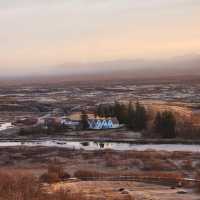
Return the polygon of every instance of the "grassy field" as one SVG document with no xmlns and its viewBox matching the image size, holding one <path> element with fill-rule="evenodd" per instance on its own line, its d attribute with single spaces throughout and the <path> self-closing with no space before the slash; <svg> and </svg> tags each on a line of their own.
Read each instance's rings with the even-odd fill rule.
<svg viewBox="0 0 200 200">
<path fill-rule="evenodd" d="M 183 178 L 194 178 L 199 177 L 200 153 L 155 151 L 119 151 L 109 150 L 93 151 L 73 150 L 61 148 L 35 147 L 9 147 L 0 149 L 0 200 L 33 200 L 41 200 L 46 199 L 58 200 L 107 199 L 111 200 L 142 199 L 157 199 L 156 194 L 164 193 L 158 198 L 162 200 L 172 199 L 174 200 L 181 199 L 185 200 L 192 199 L 196 200 L 198 196 L 197 189 L 199 185 L 195 183 L 189 184 L 182 183 L 179 185 L 179 180 Z M 84 181 L 82 177 L 110 177 L 131 176 L 137 177 L 142 183 L 137 183 L 134 181 Z M 165 180 L 160 182 L 156 185 L 152 184 L 152 178 L 157 177 Z M 65 181 L 70 177 L 75 177 L 79 180 L 71 180 Z M 180 194 L 182 190 L 187 191 L 187 194 Z M 174 187 L 182 186 L 183 187 L 174 189 Z M 148 177 L 145 181 L 142 177 Z"/>
</svg>

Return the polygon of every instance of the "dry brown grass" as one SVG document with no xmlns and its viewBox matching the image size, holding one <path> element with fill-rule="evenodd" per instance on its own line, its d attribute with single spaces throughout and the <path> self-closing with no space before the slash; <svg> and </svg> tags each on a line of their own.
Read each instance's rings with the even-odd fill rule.
<svg viewBox="0 0 200 200">
<path fill-rule="evenodd" d="M 114 175 L 112 174 L 102 172 L 94 171 L 80 170 L 79 170 L 75 172 L 74 175 L 76 178 L 84 178 L 99 177 L 106 177 Z"/>
<path fill-rule="evenodd" d="M 122 152 L 121 154 L 121 158 L 124 159 L 129 159 L 131 158 L 145 160 L 149 160 L 151 158 L 165 160 L 169 158 L 170 158 L 171 154 L 170 152 L 166 152 L 164 153 L 152 150 L 140 151 L 136 151 L 132 150 L 134 151 L 130 151 Z"/>
<path fill-rule="evenodd" d="M 200 182 L 196 182 L 196 188 L 198 193 L 200 193 Z M 200 180 L 200 171 L 198 170 L 197 169 L 196 175 L 195 179 L 196 177 L 196 180 Z"/>
<path fill-rule="evenodd" d="M 41 174 L 40 181 L 48 183 L 53 183 L 57 182 L 70 178 L 70 175 L 66 172 L 64 170 L 62 166 L 53 164 L 50 164 L 48 167 L 48 171 L 42 175 Z"/>
<path fill-rule="evenodd" d="M 59 190 L 52 195 L 49 200 L 90 200 L 88 199 L 85 197 L 84 197 L 82 193 L 78 193 L 74 194 L 70 193 L 67 191 L 63 189 L 61 189 Z"/>
<path fill-rule="evenodd" d="M 187 170 L 190 171 L 194 169 L 193 163 L 192 160 L 188 159 L 189 160 L 184 160 L 181 165 L 181 167 L 183 170 Z"/>
<path fill-rule="evenodd" d="M 172 171 L 176 170 L 176 167 L 174 163 L 169 160 L 164 160 L 153 158 L 150 159 L 142 161 L 144 162 L 144 165 L 143 170 L 152 171 L 152 170 L 161 171 Z"/>
<path fill-rule="evenodd" d="M 41 186 L 37 179 L 33 176 L 30 174 L 25 174 L 21 172 L 17 171 L 13 171 L 11 172 L 7 171 L 3 170 L 5 171 L 0 171 L 0 200 L 33 200 L 31 199 L 39 200 L 41 199 L 42 200 L 42 193 Z"/>
<path fill-rule="evenodd" d="M 64 190 L 60 190 L 56 192 L 51 194 L 45 193 L 45 192 L 42 185 L 38 180 L 37 178 L 32 175 L 28 173 L 24 173 L 20 171 L 14 170 L 10 171 L 7 171 L 3 170 L 5 171 L 0 171 L 0 200 L 44 200 L 48 199 L 49 200 L 85 200 L 85 199 L 82 194 L 72 194 L 67 191 Z"/>
<path fill-rule="evenodd" d="M 142 181 L 145 180 L 145 181 L 158 180 L 165 182 L 166 180 L 166 183 L 175 184 L 179 183 L 179 181 L 183 178 L 183 174 L 176 172 L 170 172 L 170 173 L 154 171 L 142 172 L 133 172 L 125 173 L 121 172 L 111 173 L 106 173 L 97 171 L 93 171 L 79 170 L 74 173 L 74 176 L 80 179 L 95 178 L 113 177 L 117 178 L 118 177 L 122 176 L 133 177 Z"/>
</svg>

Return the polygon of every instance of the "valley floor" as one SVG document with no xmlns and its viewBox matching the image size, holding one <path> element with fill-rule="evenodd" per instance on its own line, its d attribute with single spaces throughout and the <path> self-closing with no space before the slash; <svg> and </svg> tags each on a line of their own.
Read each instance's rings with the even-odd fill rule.
<svg viewBox="0 0 200 200">
<path fill-rule="evenodd" d="M 187 189 L 176 188 L 174 189 L 167 186 L 163 186 L 151 184 L 134 182 L 113 182 L 105 181 L 107 182 L 89 181 L 87 182 L 83 181 L 78 182 L 72 182 L 60 183 L 52 185 L 49 189 L 51 191 L 55 191 L 63 188 L 70 192 L 77 193 L 81 192 L 85 196 L 92 199 L 97 200 L 114 200 L 112 199 L 119 200 L 127 200 L 131 199 L 136 200 L 199 200 L 199 195 L 195 193 L 191 190 Z M 186 194 L 180 194 L 184 192 Z"/>
</svg>

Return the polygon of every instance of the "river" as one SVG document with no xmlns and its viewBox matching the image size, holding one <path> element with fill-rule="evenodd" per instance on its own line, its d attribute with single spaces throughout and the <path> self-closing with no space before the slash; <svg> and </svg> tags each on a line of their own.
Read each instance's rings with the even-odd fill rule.
<svg viewBox="0 0 200 200">
<path fill-rule="evenodd" d="M 87 141 L 83 142 L 75 141 L 67 141 L 51 139 L 49 140 L 36 140 L 23 142 L 21 141 L 1 141 L 0 143 L 0 147 L 24 146 L 33 147 L 37 146 L 52 147 L 57 147 L 74 149 L 93 150 L 98 150 L 109 149 L 122 151 L 125 150 L 135 150 L 142 151 L 146 150 L 169 151 L 183 151 L 196 152 L 200 152 L 200 145 L 196 144 L 138 144 L 128 143 L 122 142 L 124 143 L 116 142 L 99 142 Z"/>
<path fill-rule="evenodd" d="M 8 122 L 6 123 L 1 123 L 0 126 L 0 131 L 8 130 L 9 129 L 15 127 L 11 124 L 13 123 Z"/>
</svg>

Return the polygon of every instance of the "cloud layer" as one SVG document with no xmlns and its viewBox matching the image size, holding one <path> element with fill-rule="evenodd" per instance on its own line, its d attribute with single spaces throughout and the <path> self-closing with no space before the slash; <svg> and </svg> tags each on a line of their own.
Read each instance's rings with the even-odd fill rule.
<svg viewBox="0 0 200 200">
<path fill-rule="evenodd" d="M 0 0 L 0 23 L 1 27 L 0 36 L 0 68 L 3 74 L 7 74 L 23 72 L 30 73 L 34 71 L 48 71 L 48 66 L 57 65 L 68 62 L 92 62 L 108 60 L 143 58 L 160 58 L 167 57 L 189 53 L 196 53 L 200 52 L 200 1 L 198 0 L 141 0 L 46 0 Z"/>
</svg>

